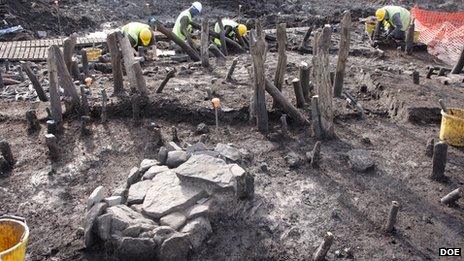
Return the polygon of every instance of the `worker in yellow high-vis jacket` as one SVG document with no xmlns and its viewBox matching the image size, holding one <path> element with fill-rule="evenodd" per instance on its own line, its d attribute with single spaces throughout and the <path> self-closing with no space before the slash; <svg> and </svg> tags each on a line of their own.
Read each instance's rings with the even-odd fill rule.
<svg viewBox="0 0 464 261">
<path fill-rule="evenodd" d="M 136 22 L 132 22 L 123 26 L 121 29 L 124 35 L 128 38 L 130 42 L 132 47 L 136 48 L 139 46 L 145 46 L 145 47 L 153 45 L 155 42 L 154 38 L 154 34 L 149 25 L 147 24 Z"/>
<path fill-rule="evenodd" d="M 405 38 L 406 32 L 409 26 L 411 20 L 411 16 L 410 12 L 406 9 L 402 7 L 398 6 L 386 6 L 377 10 L 375 14 L 377 20 L 380 24 L 380 26 L 384 28 L 387 32 L 386 37 L 391 38 L 398 40 L 404 40 Z"/>
<path fill-rule="evenodd" d="M 194 17 L 201 14 L 202 10 L 202 4 L 199 2 L 195 2 L 193 3 L 192 3 L 191 7 L 181 12 L 177 18 L 174 25 L 173 30 L 172 30 L 175 35 L 182 40 L 187 42 L 192 45 L 191 32 L 192 34 L 193 29 L 190 23 L 192 22 L 193 17 Z"/>
<path fill-rule="evenodd" d="M 222 22 L 226 37 L 232 39 L 236 38 L 237 35 L 242 37 L 246 35 L 247 33 L 247 29 L 246 25 L 242 24 L 240 24 L 231 19 L 227 18 L 222 18 Z M 214 30 L 217 34 L 221 32 L 220 27 L 218 22 L 216 22 L 214 29 Z M 219 46 L 221 45 L 221 43 L 220 39 L 215 38 L 217 39 L 214 39 L 215 44 Z"/>
</svg>

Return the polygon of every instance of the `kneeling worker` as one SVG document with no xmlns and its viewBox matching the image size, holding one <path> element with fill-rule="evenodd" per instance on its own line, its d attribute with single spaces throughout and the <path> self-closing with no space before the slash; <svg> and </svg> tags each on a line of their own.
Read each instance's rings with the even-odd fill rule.
<svg viewBox="0 0 464 261">
<path fill-rule="evenodd" d="M 223 29 L 224 27 L 226 37 L 232 39 L 236 38 L 237 35 L 241 37 L 245 36 L 247 33 L 247 29 L 246 25 L 237 23 L 237 22 L 228 18 L 224 18 L 222 19 Z M 214 29 L 215 33 L 219 33 L 221 32 L 220 27 L 218 22 L 216 22 Z M 216 45 L 221 46 L 221 40 L 216 38 L 214 41 Z"/>
<path fill-rule="evenodd" d="M 191 34 L 193 31 L 193 29 L 190 23 L 192 22 L 193 17 L 194 17 L 201 14 L 202 10 L 202 4 L 199 2 L 194 2 L 189 9 L 187 9 L 181 12 L 177 18 L 175 22 L 172 32 L 179 38 L 184 41 L 187 40 L 189 44 L 192 44 Z"/>
<path fill-rule="evenodd" d="M 128 38 L 130 42 L 132 47 L 136 48 L 140 46 L 144 46 L 145 47 L 155 44 L 154 35 L 153 31 L 151 30 L 149 25 L 147 24 L 136 22 L 132 22 L 123 26 L 122 29 L 123 34 Z"/>
<path fill-rule="evenodd" d="M 398 40 L 404 40 L 405 38 L 406 32 L 409 26 L 411 20 L 411 16 L 410 12 L 406 9 L 402 7 L 398 6 L 385 6 L 385 7 L 378 9 L 375 14 L 377 20 L 384 29 L 388 31 L 386 37 L 391 38 Z"/>
</svg>

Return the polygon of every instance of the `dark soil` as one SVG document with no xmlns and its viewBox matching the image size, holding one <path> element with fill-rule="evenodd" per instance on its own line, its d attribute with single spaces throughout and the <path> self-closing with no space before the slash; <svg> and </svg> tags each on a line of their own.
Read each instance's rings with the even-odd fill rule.
<svg viewBox="0 0 464 261">
<path fill-rule="evenodd" d="M 150 122 L 155 122 L 162 127 L 163 134 L 169 140 L 171 126 L 177 126 L 182 147 L 200 141 L 200 136 L 195 133 L 196 126 L 204 121 L 211 129 L 206 145 L 213 148 L 218 142 L 230 143 L 250 151 L 254 159 L 241 165 L 255 177 L 256 197 L 251 201 L 244 201 L 238 215 L 214 220 L 212 236 L 197 253 L 192 253 L 191 260 L 308 260 L 321 241 L 324 233 L 330 231 L 336 236 L 327 260 L 336 259 L 335 253 L 349 247 L 357 260 L 437 260 L 439 247 L 462 247 L 464 243 L 464 200 L 451 207 L 441 205 L 438 199 L 464 184 L 464 151 L 450 146 L 446 171 L 447 180 L 442 182 L 430 181 L 431 159 L 424 155 L 428 138 L 439 138 L 438 98 L 445 99 L 450 107 L 463 107 L 464 89 L 442 85 L 435 79 L 425 79 L 426 65 L 438 63 L 425 53 L 417 53 L 408 57 L 387 49 L 383 58 L 360 50 L 370 50 L 362 32 L 362 24 L 354 23 L 352 46 L 357 55 L 349 57 L 345 88 L 360 101 L 367 113 L 362 120 L 343 100 L 335 99 L 336 116 L 335 123 L 337 139 L 322 142 L 322 160 L 319 168 L 313 169 L 305 159 L 305 153 L 311 151 L 316 141 L 311 135 L 310 127 L 291 124 L 288 135 L 280 134 L 279 111 L 270 111 L 270 134 L 264 135 L 257 132 L 254 121 L 249 122 L 248 105 L 253 92 L 248 69 L 251 63 L 249 54 L 241 55 L 234 76 L 237 82 L 232 84 L 222 82 L 233 59 L 229 58 L 226 66 L 219 66 L 211 59 L 215 69 L 211 72 L 201 68 L 198 63 L 178 63 L 166 58 L 146 63 L 143 67 L 150 92 L 150 102 L 143 110 L 142 126 L 133 127 L 130 106 L 123 100 L 112 97 L 109 122 L 105 125 L 99 123 L 99 99 L 97 93 L 100 86 L 112 93 L 112 75 L 93 71 L 98 81 L 91 87 L 93 112 L 92 134 L 87 137 L 80 136 L 80 122 L 71 116 L 65 120 L 65 131 L 59 138 L 63 156 L 53 164 L 48 158 L 44 138 L 45 124 L 39 133 L 27 135 L 24 113 L 31 107 L 37 108 L 43 122 L 46 103 L 28 101 L 0 102 L 0 137 L 9 141 L 18 163 L 8 176 L 0 178 L 0 215 L 6 213 L 26 217 L 31 230 L 27 260 L 100 260 L 108 258 L 102 249 L 85 250 L 83 246 L 82 224 L 87 196 L 100 184 L 112 190 L 124 183 L 129 170 L 151 155 L 145 148 L 149 135 L 147 127 Z M 147 15 L 138 13 L 129 8 L 145 1 L 126 1 L 124 12 L 121 5 L 98 17 L 93 13 L 110 7 L 109 1 L 85 2 L 100 9 L 82 9 L 82 2 L 62 1 L 63 9 L 75 18 L 91 17 L 89 26 L 115 21 L 121 22 L 132 17 L 145 19 Z M 258 8 L 243 1 L 245 16 L 250 18 L 265 10 L 274 10 L 282 4 L 301 10 L 301 17 L 306 12 L 305 5 L 311 6 L 314 15 L 331 16 L 346 7 L 363 9 L 367 1 L 299 2 L 261 2 Z M 365 174 L 350 170 L 346 153 L 352 149 L 366 149 L 372 153 L 377 166 Z M 311 64 L 311 55 L 288 52 L 288 63 L 284 95 L 295 102 L 291 81 L 298 74 L 297 66 L 302 60 Z M 206 95 L 206 87 L 215 90 L 223 105 L 219 133 L 214 132 L 214 115 Z M 153 6 L 164 6 L 153 11 L 155 15 L 173 18 L 180 8 L 187 6 L 187 1 L 154 1 Z M 396 231 L 388 236 L 382 231 L 393 199 L 401 203 Z M 175 67 L 179 74 L 169 82 L 162 95 L 153 92 L 165 76 L 167 67 Z M 271 48 L 266 61 L 267 72 L 272 78 L 277 62 L 274 44 L 270 43 Z M 293 151 L 303 159 L 299 167 L 291 169 L 283 158 Z M 228 9 L 224 1 L 208 1 L 207 11 L 219 6 L 213 13 Z M 290 48 L 302 39 L 304 31 L 289 34 Z M 414 86 L 410 72 L 419 70 L 422 84 Z M 32 23 L 30 29 L 35 30 L 48 26 L 56 33 L 55 23 L 35 27 Z M 336 50 L 330 58 L 333 71 L 336 63 Z M 284 11 L 277 18 L 285 20 L 290 11 Z M 309 118 L 311 108 L 308 104 L 303 111 Z M 338 33 L 334 32 L 333 47 L 337 46 Z M 228 5 L 237 11 L 238 1 Z M 436 6 L 435 1 L 427 1 L 424 5 Z M 267 96 L 268 109 L 273 100 Z M 71 30 L 85 30 L 77 25 Z M 20 0 L 17 6 L 26 6 Z"/>
</svg>

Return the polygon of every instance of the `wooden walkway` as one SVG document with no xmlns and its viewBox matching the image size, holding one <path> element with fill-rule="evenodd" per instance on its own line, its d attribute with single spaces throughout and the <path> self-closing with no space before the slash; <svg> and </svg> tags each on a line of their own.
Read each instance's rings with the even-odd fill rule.
<svg viewBox="0 0 464 261">
<path fill-rule="evenodd" d="M 25 41 L 4 42 L 0 42 L 0 60 L 21 61 L 45 61 L 47 58 L 47 51 L 50 46 L 55 45 L 62 46 L 65 38 L 59 39 L 45 39 Z M 76 47 L 89 47 L 94 45 L 98 45 L 106 42 L 106 38 L 94 38 L 78 37 Z"/>
</svg>

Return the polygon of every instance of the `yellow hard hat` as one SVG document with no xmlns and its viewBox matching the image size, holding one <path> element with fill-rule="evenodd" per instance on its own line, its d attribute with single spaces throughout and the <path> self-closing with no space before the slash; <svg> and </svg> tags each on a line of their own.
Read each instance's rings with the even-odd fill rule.
<svg viewBox="0 0 464 261">
<path fill-rule="evenodd" d="M 243 36 L 247 34 L 247 29 L 246 25 L 242 24 L 239 24 L 237 28 L 238 30 L 238 34 L 241 36 Z"/>
<path fill-rule="evenodd" d="M 140 39 L 142 40 L 142 44 L 145 46 L 148 46 L 150 44 L 152 37 L 152 33 L 150 29 L 146 28 L 140 31 Z"/>
<path fill-rule="evenodd" d="M 385 18 L 387 12 L 385 8 L 381 8 L 377 10 L 375 14 L 376 17 L 378 21 L 383 21 Z"/>
</svg>

